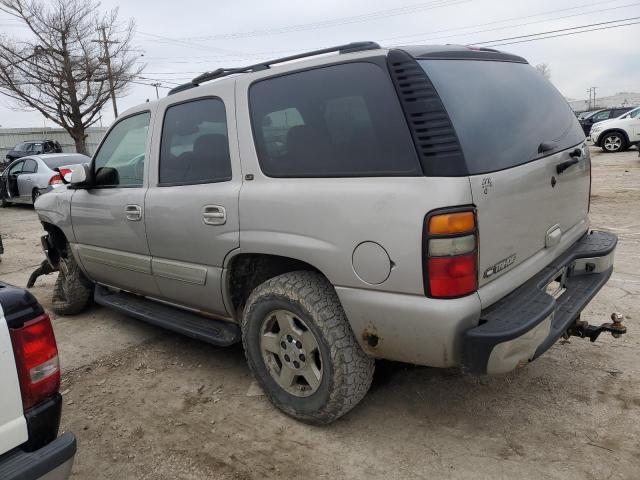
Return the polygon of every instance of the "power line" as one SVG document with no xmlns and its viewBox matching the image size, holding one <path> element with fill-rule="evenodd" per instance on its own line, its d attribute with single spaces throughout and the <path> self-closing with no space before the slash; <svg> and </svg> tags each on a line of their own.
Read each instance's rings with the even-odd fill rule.
<svg viewBox="0 0 640 480">
<path fill-rule="evenodd" d="M 632 17 L 628 18 L 603 22 L 559 29 L 543 32 L 531 34 L 512 37 L 508 37 L 494 40 L 479 42 L 475 42 L 467 45 L 481 45 L 508 40 L 511 40 L 525 38 L 555 33 L 569 31 L 578 29 L 591 27 L 605 25 L 615 23 L 640 19 L 640 17 Z"/>
<path fill-rule="evenodd" d="M 589 27 L 639 19 L 640 17 L 631 17 L 631 18 L 580 26 L 539 33 L 520 36 L 473 43 L 468 45 L 487 45 L 492 47 L 524 43 L 551 38 L 561 37 L 596 31 L 606 30 L 616 28 L 638 24 L 640 24 L 640 22 L 633 22 L 616 25 L 609 25 L 604 27 L 592 28 L 586 29 Z M 556 32 L 566 32 L 552 35 L 547 35 Z M 578 31 L 566 31 L 571 30 L 576 30 L 578 29 L 585 29 Z M 517 40 L 515 41 L 511 41 L 503 42 L 505 40 Z M 494 43 L 496 42 L 502 42 L 504 43 Z M 518 40 L 516 39 L 524 39 L 525 40 Z"/>
<path fill-rule="evenodd" d="M 595 13 L 608 12 L 612 10 L 627 8 L 640 5 L 640 2 L 633 3 L 601 9 L 555 17 L 551 19 L 544 19 L 517 24 L 511 24 L 494 28 L 473 31 L 434 37 L 424 38 L 407 42 L 405 42 L 411 44 L 420 43 L 426 41 L 436 40 L 450 38 L 460 37 L 482 33 L 521 27 L 543 23 L 554 22 L 565 19 L 580 16 L 591 15 Z M 473 28 L 473 26 L 468 27 L 462 27 L 465 28 Z M 601 4 L 605 2 L 597 2 Z M 389 39 L 381 39 L 383 41 Z M 461 30 L 459 29 L 451 29 L 454 30 Z M 445 32 L 445 30 L 440 32 Z"/>
<path fill-rule="evenodd" d="M 187 41 L 218 40 L 244 38 L 275 35 L 293 32 L 319 29 L 350 24 L 370 21 L 389 17 L 409 14 L 439 8 L 457 5 L 470 2 L 472 0 L 433 0 L 429 2 L 409 5 L 387 9 L 356 15 L 341 17 L 309 23 L 291 25 L 267 29 L 261 29 L 249 31 L 205 36 L 195 37 L 186 37 L 181 40 Z"/>
</svg>

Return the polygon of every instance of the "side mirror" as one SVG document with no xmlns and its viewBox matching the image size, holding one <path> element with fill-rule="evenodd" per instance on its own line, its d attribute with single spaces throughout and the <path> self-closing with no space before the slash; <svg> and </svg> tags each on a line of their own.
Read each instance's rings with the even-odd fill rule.
<svg viewBox="0 0 640 480">
<path fill-rule="evenodd" d="M 67 172 L 64 172 L 63 176 L 64 180 L 68 182 L 72 188 L 77 188 L 81 187 L 86 186 L 90 177 L 89 166 L 86 164 L 77 164 L 66 167 Z"/>
</svg>

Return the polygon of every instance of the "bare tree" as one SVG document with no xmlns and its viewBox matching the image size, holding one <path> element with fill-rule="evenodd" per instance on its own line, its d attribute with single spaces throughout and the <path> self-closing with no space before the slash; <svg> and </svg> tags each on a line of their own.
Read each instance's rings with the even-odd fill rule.
<svg viewBox="0 0 640 480">
<path fill-rule="evenodd" d="M 545 79 L 550 80 L 551 76 L 551 70 L 548 64 L 546 63 L 540 63 L 542 64 L 537 64 L 535 67 L 538 71 Z"/>
<path fill-rule="evenodd" d="M 17 17 L 28 29 L 28 38 L 12 38 L 0 34 L 0 92 L 12 99 L 16 109 L 37 110 L 48 119 L 64 128 L 74 140 L 77 152 L 86 153 L 86 129 L 98 121 L 102 107 L 108 102 L 113 91 L 115 107 L 115 96 L 123 95 L 129 83 L 145 68 L 136 64 L 136 56 L 132 49 L 132 41 L 135 25 L 132 19 L 126 24 L 119 23 L 117 8 L 101 15 L 98 9 L 100 4 L 92 0 L 49 0 L 46 5 L 40 0 L 0 0 L 0 10 Z"/>
</svg>

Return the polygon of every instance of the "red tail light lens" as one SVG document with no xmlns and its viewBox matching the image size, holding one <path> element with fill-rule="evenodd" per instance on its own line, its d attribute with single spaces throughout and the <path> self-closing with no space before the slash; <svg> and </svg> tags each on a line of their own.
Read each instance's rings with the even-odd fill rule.
<svg viewBox="0 0 640 480">
<path fill-rule="evenodd" d="M 446 298 L 457 297 L 471 293 L 477 289 L 476 253 L 451 257 L 437 257 L 429 258 L 428 262 L 429 282 L 430 293 L 434 297 Z"/>
<path fill-rule="evenodd" d="M 64 183 L 62 178 L 61 175 L 57 174 L 53 176 L 52 176 L 48 183 L 50 185 L 62 184 Z"/>
<path fill-rule="evenodd" d="M 57 346 L 49 317 L 45 314 L 27 322 L 20 328 L 10 330 L 21 390 L 24 410 L 28 409 L 44 400 L 58 391 L 60 383 L 60 373 Z"/>
<path fill-rule="evenodd" d="M 429 296 L 435 298 L 454 298 L 464 296 L 476 291 L 478 286 L 477 273 L 477 228 L 475 210 L 471 208 L 457 208 L 428 214 L 425 221 L 423 254 L 425 263 L 425 293 Z"/>
</svg>

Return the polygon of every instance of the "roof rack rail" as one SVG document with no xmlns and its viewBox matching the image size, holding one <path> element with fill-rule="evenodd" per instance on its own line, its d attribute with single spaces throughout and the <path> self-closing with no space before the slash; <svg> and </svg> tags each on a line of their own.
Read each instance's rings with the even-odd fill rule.
<svg viewBox="0 0 640 480">
<path fill-rule="evenodd" d="M 368 41 L 362 42 L 354 42 L 347 44 L 316 50 L 294 55 L 271 60 L 243 67 L 229 68 L 220 68 L 213 71 L 204 73 L 196 77 L 189 82 L 178 86 L 170 90 L 167 94 L 170 95 L 196 87 L 205 82 L 219 78 L 235 74 L 242 73 L 254 72 L 267 69 L 273 65 L 290 61 L 334 52 L 349 53 L 382 48 L 376 42 Z"/>
</svg>

